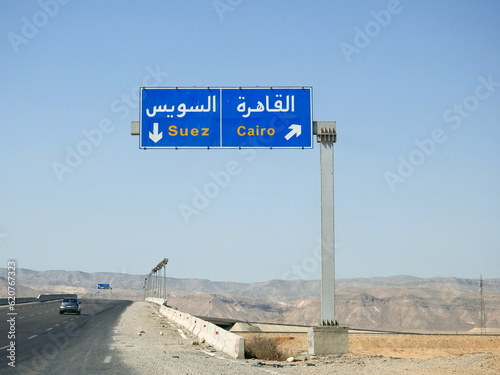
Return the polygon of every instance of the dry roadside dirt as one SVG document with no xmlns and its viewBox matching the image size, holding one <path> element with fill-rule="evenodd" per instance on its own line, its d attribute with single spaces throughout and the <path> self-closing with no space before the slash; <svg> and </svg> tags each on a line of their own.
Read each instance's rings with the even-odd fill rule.
<svg viewBox="0 0 500 375">
<path fill-rule="evenodd" d="M 381 374 L 435 374 L 442 375 L 455 374 L 474 375 L 479 374 L 496 375 L 500 374 L 500 336 L 463 335 L 401 334 L 349 334 L 349 346 L 350 352 L 344 355 L 320 357 L 304 360 L 304 354 L 307 350 L 307 334 L 295 334 L 291 335 L 275 334 L 266 334 L 266 337 L 274 340 L 287 356 L 294 356 L 303 367 L 283 367 L 283 372 L 289 374 L 368 374 L 372 375 Z M 249 339 L 253 334 L 240 334 Z"/>
<path fill-rule="evenodd" d="M 125 364 L 129 366 L 131 374 L 149 374 L 153 373 L 176 374 L 186 374 L 233 375 L 278 374 L 309 375 L 352 374 L 383 375 L 389 374 L 476 375 L 500 375 L 500 336 L 461 335 L 349 334 L 350 353 L 342 355 L 309 358 L 303 354 L 307 349 L 307 334 L 279 335 L 268 334 L 265 336 L 275 339 L 279 346 L 296 358 L 295 362 L 258 360 L 254 359 L 234 360 L 221 353 L 216 353 L 206 344 L 191 345 L 196 338 L 184 330 L 186 337 L 181 338 L 182 329 L 159 314 L 157 305 L 146 302 L 135 302 L 124 313 L 116 329 L 115 345 Z"/>
<path fill-rule="evenodd" d="M 489 353 L 500 357 L 500 335 L 445 335 L 423 334 L 365 334 L 349 333 L 349 348 L 351 353 L 378 356 L 412 358 L 447 357 L 461 355 L 483 353 Z M 278 334 L 266 334 L 266 336 L 275 340 L 281 348 L 295 352 L 307 351 L 307 334 L 292 334 L 288 335 Z M 245 337 L 251 337 L 253 334 L 237 333 Z"/>
<path fill-rule="evenodd" d="M 491 353 L 498 357 L 500 354 L 500 336 L 439 335 L 416 335 L 394 334 L 351 334 L 349 341 L 351 352 L 361 354 L 390 356 L 394 357 L 413 358 L 445 357 L 481 353 Z"/>
</svg>

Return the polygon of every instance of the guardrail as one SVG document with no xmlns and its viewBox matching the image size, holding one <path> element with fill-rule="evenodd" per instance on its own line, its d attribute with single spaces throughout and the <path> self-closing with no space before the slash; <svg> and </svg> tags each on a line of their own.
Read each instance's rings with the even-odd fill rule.
<svg viewBox="0 0 500 375">
<path fill-rule="evenodd" d="M 22 303 L 39 302 L 44 302 L 56 300 L 65 298 L 66 297 L 77 297 L 77 294 L 50 294 L 48 295 L 40 295 L 37 297 L 31 297 L 15 298 L 15 303 L 18 304 Z M 0 300 L 0 305 L 5 305 L 9 304 L 9 299 L 7 298 L 3 298 L 1 299 Z"/>
</svg>

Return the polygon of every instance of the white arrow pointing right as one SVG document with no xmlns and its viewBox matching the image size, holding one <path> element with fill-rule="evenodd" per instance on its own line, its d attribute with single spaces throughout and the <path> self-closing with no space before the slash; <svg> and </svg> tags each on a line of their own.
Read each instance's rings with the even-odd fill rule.
<svg viewBox="0 0 500 375">
<path fill-rule="evenodd" d="M 287 141 L 294 135 L 297 137 L 301 135 L 301 125 L 296 124 L 292 124 L 289 128 L 290 129 L 292 129 L 285 137 Z"/>
<path fill-rule="evenodd" d="M 154 123 L 153 126 L 153 133 L 151 132 L 149 132 L 149 137 L 153 142 L 157 143 L 158 141 L 162 139 L 162 132 L 158 133 L 158 123 Z"/>
</svg>

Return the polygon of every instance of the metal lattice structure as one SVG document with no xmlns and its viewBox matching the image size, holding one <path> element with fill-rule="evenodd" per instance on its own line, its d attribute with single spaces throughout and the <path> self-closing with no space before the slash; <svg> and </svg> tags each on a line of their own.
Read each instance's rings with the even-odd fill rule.
<svg viewBox="0 0 500 375">
<path fill-rule="evenodd" d="M 168 262 L 168 258 L 164 258 L 156 267 L 152 269 L 150 273 L 145 278 L 143 287 L 144 291 L 144 297 L 151 297 L 167 299 L 166 280 L 166 265 Z M 160 273 L 163 268 L 163 277 Z"/>
</svg>

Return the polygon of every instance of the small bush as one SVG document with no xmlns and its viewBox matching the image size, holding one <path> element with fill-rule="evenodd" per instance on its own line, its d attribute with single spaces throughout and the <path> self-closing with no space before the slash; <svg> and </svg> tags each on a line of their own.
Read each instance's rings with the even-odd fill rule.
<svg viewBox="0 0 500 375">
<path fill-rule="evenodd" d="M 271 360 L 282 361 L 286 360 L 289 356 L 288 351 L 279 348 L 277 343 L 275 339 L 269 338 L 263 335 L 259 335 L 249 338 L 245 339 L 245 358 L 250 358 L 266 360 Z"/>
</svg>

